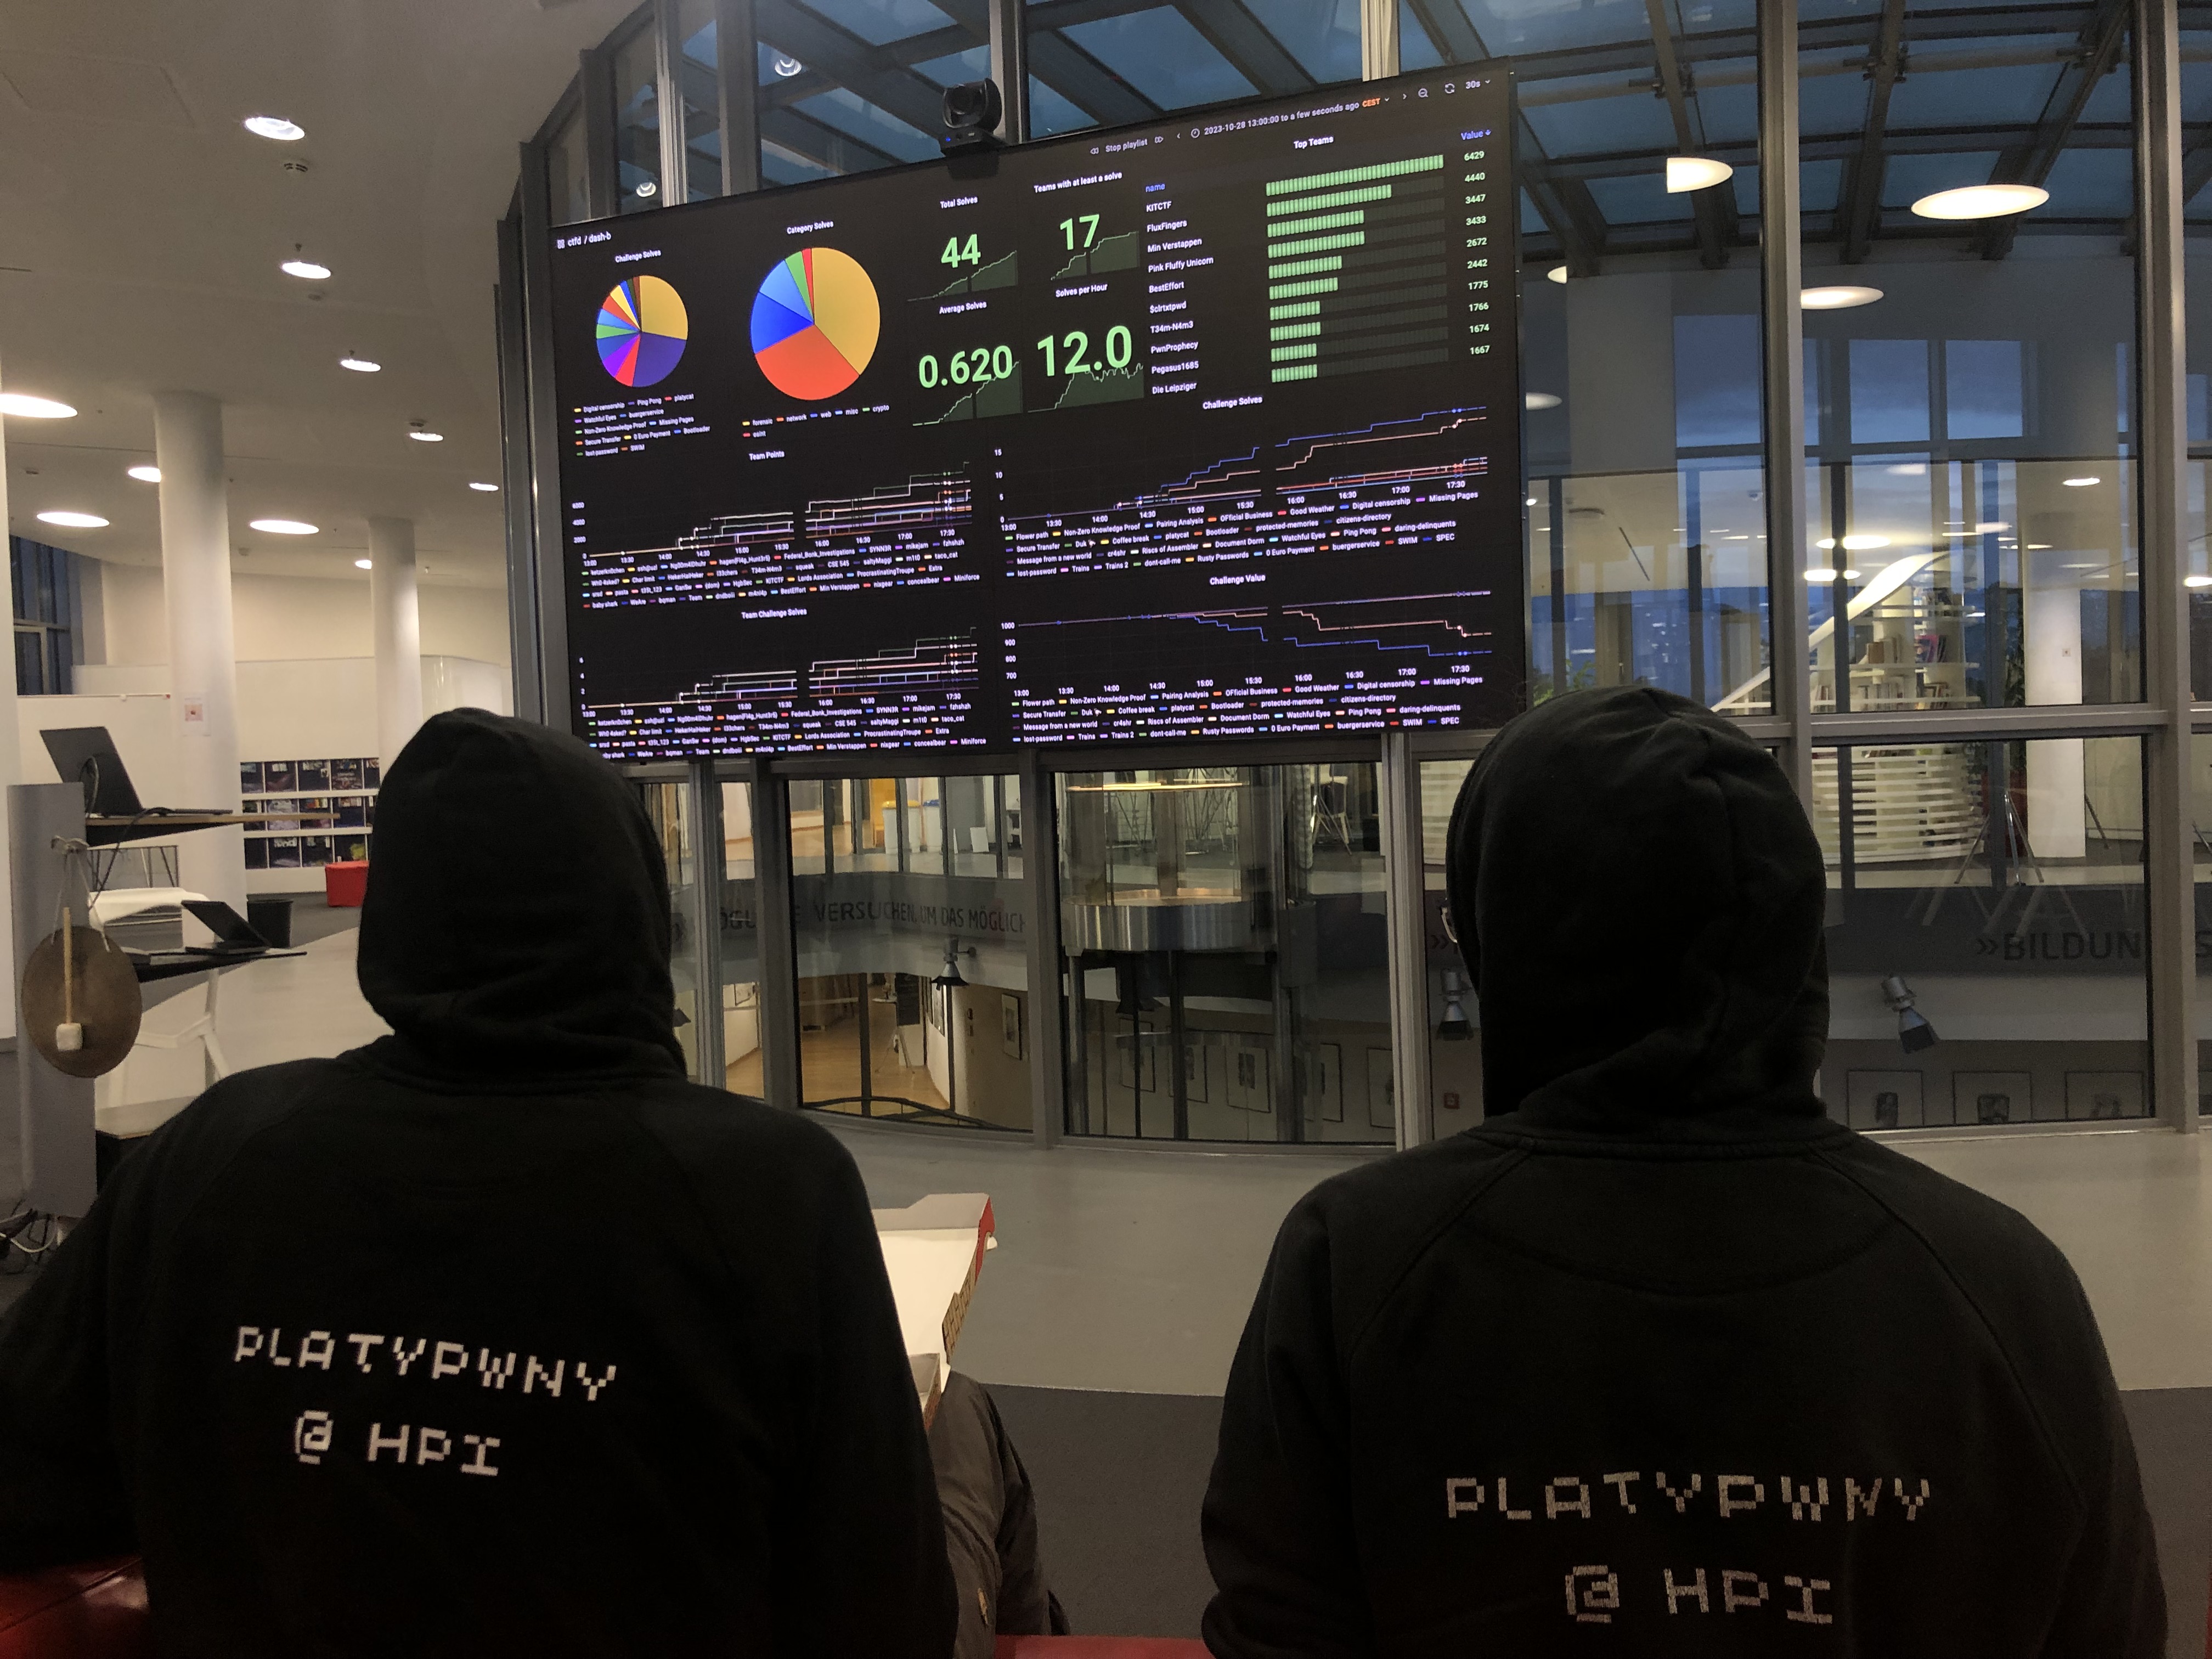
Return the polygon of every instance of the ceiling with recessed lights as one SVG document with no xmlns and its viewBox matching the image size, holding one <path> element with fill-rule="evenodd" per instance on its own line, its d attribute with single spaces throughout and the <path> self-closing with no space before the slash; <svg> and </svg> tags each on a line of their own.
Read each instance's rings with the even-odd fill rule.
<svg viewBox="0 0 2212 1659">
<path fill-rule="evenodd" d="M 360 580 L 368 515 L 411 518 L 430 582 L 495 586 L 504 581 L 501 495 L 470 486 L 501 477 L 494 325 L 495 224 L 510 202 L 518 143 L 533 134 L 574 71 L 578 50 L 598 42 L 630 9 L 630 0 L 234 0 L 191 5 L 120 0 L 101 6 L 14 6 L 0 18 L 0 388 L 74 405 L 68 419 L 4 419 L 9 529 L 110 561 L 159 563 L 158 489 L 128 471 L 152 468 L 155 392 L 203 391 L 223 402 L 235 569 Z M 260 115 L 297 125 L 297 139 L 257 136 L 244 123 Z M 254 519 L 317 525 L 314 536 L 253 531 Z M 106 519 L 100 527 L 40 522 L 43 513 Z M 285 275 L 287 260 L 328 269 L 327 278 Z"/>
</svg>

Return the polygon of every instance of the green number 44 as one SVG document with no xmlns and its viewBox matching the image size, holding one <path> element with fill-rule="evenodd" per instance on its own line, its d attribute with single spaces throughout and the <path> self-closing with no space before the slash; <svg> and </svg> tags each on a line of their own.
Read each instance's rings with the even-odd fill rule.
<svg viewBox="0 0 2212 1659">
<path fill-rule="evenodd" d="M 941 263 L 956 268 L 962 264 L 981 264 L 977 235 L 972 233 L 963 240 L 957 235 L 949 238 L 939 258 Z"/>
</svg>

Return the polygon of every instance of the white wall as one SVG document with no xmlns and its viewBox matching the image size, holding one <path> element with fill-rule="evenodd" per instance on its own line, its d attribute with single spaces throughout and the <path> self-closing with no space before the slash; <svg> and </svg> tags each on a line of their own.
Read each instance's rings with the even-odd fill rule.
<svg viewBox="0 0 2212 1659">
<path fill-rule="evenodd" d="M 237 653 L 240 662 L 331 658 L 374 658 L 368 581 L 237 574 L 233 579 Z M 156 567 L 106 563 L 96 587 L 105 662 L 111 665 L 156 665 L 167 662 L 167 647 L 161 571 Z M 510 657 L 505 597 L 496 590 L 423 584 L 418 592 L 424 655 L 452 656 L 506 665 Z"/>
<path fill-rule="evenodd" d="M 377 753 L 374 661 L 363 656 L 319 659 L 241 661 L 238 665 L 238 726 L 241 760 L 342 757 Z M 19 717 L 27 782 L 57 781 L 39 732 L 52 726 L 106 726 L 143 801 L 149 805 L 192 805 L 177 798 L 168 763 L 167 666 L 83 665 L 76 670 L 79 696 L 19 699 Z M 489 662 L 425 655 L 422 664 L 425 715 L 465 705 L 511 713 L 511 693 L 506 668 Z"/>
</svg>

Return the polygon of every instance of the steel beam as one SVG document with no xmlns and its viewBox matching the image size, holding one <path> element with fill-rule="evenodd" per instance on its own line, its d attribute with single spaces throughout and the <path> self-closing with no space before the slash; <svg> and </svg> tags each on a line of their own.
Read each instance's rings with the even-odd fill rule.
<svg viewBox="0 0 2212 1659">
<path fill-rule="evenodd" d="M 1905 0 L 1886 0 L 1875 47 L 1866 71 L 1870 85 L 1865 127 L 1846 178 L 1840 221 L 1844 264 L 1858 264 L 1865 258 L 1880 228 L 1881 198 L 1886 171 L 1885 138 L 1892 92 L 1903 70 L 1904 55 L 1902 39 Z"/>
<path fill-rule="evenodd" d="M 2057 160 L 2070 143 L 2083 111 L 2103 78 L 2117 66 L 2127 36 L 2130 12 L 2129 0 L 2102 0 L 2078 35 L 2076 50 L 2045 101 L 2045 111 L 2025 143 L 2003 152 L 1992 171 L 1991 182 L 2043 185 Z M 1981 256 L 1987 259 L 2001 259 L 2009 253 L 2020 228 L 2021 214 L 2010 214 L 1991 222 L 1978 239 Z"/>
<path fill-rule="evenodd" d="M 774 773 L 764 757 L 750 761 L 750 793 L 753 807 L 759 1012 L 763 1097 L 771 1104 L 795 1110 L 801 1103 L 796 957 L 796 937 L 787 781 Z"/>
<path fill-rule="evenodd" d="M 714 0 L 716 25 L 716 64 L 722 149 L 722 191 L 725 195 L 744 193 L 760 188 L 760 102 L 757 66 L 757 31 L 753 0 Z"/>
<path fill-rule="evenodd" d="M 1773 713 L 1787 722 L 1790 734 L 1778 755 L 1802 801 L 1812 807 L 1812 734 L 1807 591 L 1802 575 L 1806 519 L 1800 180 L 1796 14 L 1791 4 L 1769 4 L 1759 7 L 1759 121 L 1763 224 L 1762 246 L 1764 452 Z"/>
<path fill-rule="evenodd" d="M 529 350 L 523 296 L 522 219 L 519 210 L 501 222 L 497 229 L 499 278 L 494 295 L 500 402 L 502 495 L 513 706 L 519 719 L 543 720 L 543 653 L 538 623 L 528 372 Z M 519 189 L 533 189 L 543 198 L 546 183 L 543 147 L 524 143 Z"/>
<path fill-rule="evenodd" d="M 2195 836 L 2190 783 L 2192 750 L 2189 593 L 2187 588 L 2188 441 L 2183 351 L 2185 337 L 2179 45 L 2177 0 L 2133 0 L 2135 111 L 2140 143 L 2136 169 L 2141 232 L 2137 259 L 2141 577 L 2146 704 L 2171 722 L 2146 738 L 2146 878 L 2151 923 L 2148 942 L 2150 1064 L 2156 1114 L 2176 1129 L 2193 1132 L 2198 1122 L 2197 1082 Z"/>
</svg>

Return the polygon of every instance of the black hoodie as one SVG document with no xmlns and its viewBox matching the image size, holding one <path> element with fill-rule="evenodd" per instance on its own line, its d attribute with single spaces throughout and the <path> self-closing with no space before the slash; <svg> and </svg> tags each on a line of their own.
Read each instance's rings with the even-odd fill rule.
<svg viewBox="0 0 2212 1659">
<path fill-rule="evenodd" d="M 623 782 L 570 738 L 471 709 L 434 717 L 406 748 L 386 782 L 359 951 L 362 988 L 396 1034 L 347 1055 L 245 1072 L 213 1087 L 125 1162 L 0 1330 L 0 1566 L 143 1550 L 160 1650 L 191 1656 L 858 1655 L 933 1659 L 951 1653 L 955 1612 L 927 1449 L 867 1203 L 852 1160 L 819 1126 L 684 1080 L 673 1035 L 666 880 L 649 824 Z"/>
<path fill-rule="evenodd" d="M 1826 1022 L 1822 859 L 1805 817 L 1771 759 L 1724 720 L 1665 692 L 1632 688 L 1562 696 L 1507 726 L 1470 774 L 1451 823 L 1448 902 L 1480 999 L 1486 1118 L 1482 1127 L 1326 1182 L 1286 1218 L 1233 1367 L 1203 1529 L 1218 1587 L 1204 1632 L 1222 1659 L 1360 1655 L 1854 1659 L 2154 1659 L 2164 1651 L 2162 1595 L 2133 1453 L 2093 1316 L 2060 1253 L 2021 1216 L 1827 1120 L 1814 1086 Z"/>
</svg>

